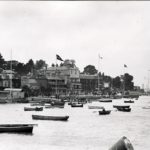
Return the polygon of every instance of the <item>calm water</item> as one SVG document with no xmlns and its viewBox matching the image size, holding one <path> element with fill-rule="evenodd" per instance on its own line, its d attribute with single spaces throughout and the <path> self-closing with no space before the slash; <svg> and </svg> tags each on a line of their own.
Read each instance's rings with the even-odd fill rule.
<svg viewBox="0 0 150 150">
<path fill-rule="evenodd" d="M 39 124 L 33 128 L 33 135 L 9 134 L 4 133 L 0 134 L 0 150 L 5 150 L 54 150 L 107 150 L 117 141 L 123 136 L 128 137 L 136 150 L 150 150 L 150 109 L 144 109 L 141 107 L 150 105 L 150 97 L 143 96 L 134 102 L 136 103 L 130 104 L 133 111 L 129 112 L 121 112 L 115 111 L 111 105 L 124 102 L 121 100 L 114 100 L 113 103 L 106 103 L 94 102 L 90 104 L 86 104 L 83 108 L 72 108 L 66 104 L 64 109 L 58 109 L 60 108 L 52 109 L 46 109 L 42 112 L 24 112 L 24 106 L 29 106 L 29 104 L 8 104 L 0 105 L 0 123 L 28 123 Z M 59 115 L 69 115 L 70 117 L 67 122 L 51 121 L 44 121 L 32 120 L 31 114 Z M 100 116 L 96 110 L 88 109 L 88 105 L 95 105 L 104 106 L 109 109 L 113 110 L 110 115 L 104 116 Z"/>
</svg>

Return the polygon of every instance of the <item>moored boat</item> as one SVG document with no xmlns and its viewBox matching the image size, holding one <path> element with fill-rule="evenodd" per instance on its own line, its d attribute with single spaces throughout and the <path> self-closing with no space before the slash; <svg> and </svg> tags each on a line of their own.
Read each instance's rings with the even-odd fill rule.
<svg viewBox="0 0 150 150">
<path fill-rule="evenodd" d="M 69 117 L 70 116 L 50 116 L 36 115 L 32 115 L 32 119 L 39 120 L 48 120 L 61 121 L 67 121 Z"/>
<path fill-rule="evenodd" d="M 0 130 L 1 134 L 3 132 L 8 132 L 23 133 L 32 133 L 33 129 L 33 124 L 0 124 Z"/>
<path fill-rule="evenodd" d="M 112 106 L 118 110 L 118 111 L 129 112 L 131 111 L 130 105 L 114 105 Z"/>
<path fill-rule="evenodd" d="M 112 99 L 100 99 L 99 102 L 112 102 Z"/>
<path fill-rule="evenodd" d="M 32 103 L 29 105 L 34 106 L 44 106 L 44 103 Z"/>
<path fill-rule="evenodd" d="M 114 108 L 130 108 L 130 105 L 113 105 Z"/>
<path fill-rule="evenodd" d="M 105 107 L 101 106 L 88 106 L 89 109 L 103 109 Z"/>
<path fill-rule="evenodd" d="M 109 150 L 134 150 L 134 149 L 130 141 L 129 142 L 129 138 L 128 140 L 124 135 L 120 140 L 115 143 Z"/>
<path fill-rule="evenodd" d="M 59 105 L 61 106 L 57 105 L 53 105 L 55 106 L 50 105 L 46 105 L 45 108 L 64 108 L 64 106 L 63 106 Z"/>
<path fill-rule="evenodd" d="M 150 109 L 150 106 L 146 106 L 148 107 L 141 107 L 144 109 Z"/>
<path fill-rule="evenodd" d="M 0 104 L 6 104 L 8 102 L 4 99 L 0 98 Z"/>
<path fill-rule="evenodd" d="M 124 100 L 124 103 L 134 103 L 134 101 L 132 100 Z"/>
<path fill-rule="evenodd" d="M 104 110 L 99 111 L 99 115 L 107 115 L 111 113 L 111 110 L 107 110 L 103 109 Z"/>
<path fill-rule="evenodd" d="M 24 111 L 43 111 L 43 107 L 33 107 L 35 108 L 29 107 L 24 107 Z"/>
<path fill-rule="evenodd" d="M 129 112 L 131 111 L 131 108 L 127 108 L 119 107 L 117 109 L 118 111 Z"/>
<path fill-rule="evenodd" d="M 76 103 L 72 103 L 71 106 L 72 107 L 83 107 L 83 104 Z"/>
<path fill-rule="evenodd" d="M 64 106 L 65 104 L 65 102 L 63 101 L 52 101 L 51 104 L 53 106 Z"/>
</svg>

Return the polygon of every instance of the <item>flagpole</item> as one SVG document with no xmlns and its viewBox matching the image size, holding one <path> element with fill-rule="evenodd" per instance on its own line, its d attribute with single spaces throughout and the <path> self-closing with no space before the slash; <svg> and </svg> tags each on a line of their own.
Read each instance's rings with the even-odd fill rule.
<svg viewBox="0 0 150 150">
<path fill-rule="evenodd" d="M 102 59 L 102 56 L 101 58 L 99 53 L 98 55 L 98 93 L 99 91 L 99 76 L 100 64 L 100 59 Z"/>
<path fill-rule="evenodd" d="M 57 57 L 56 59 L 56 83 L 55 87 L 56 85 L 55 91 L 56 97 L 57 95 Z"/>
<path fill-rule="evenodd" d="M 12 48 L 11 50 L 11 54 L 10 58 L 11 56 L 10 65 L 11 76 L 9 77 L 11 77 L 10 82 L 10 98 L 11 100 L 10 101 L 12 102 Z"/>
<path fill-rule="evenodd" d="M 128 66 L 124 64 L 124 68 L 123 77 L 123 91 L 122 96 L 123 94 L 122 99 L 124 97 L 125 93 L 125 68 Z"/>
<path fill-rule="evenodd" d="M 57 76 L 58 78 L 57 73 L 57 59 L 61 61 L 63 61 L 63 60 L 60 56 L 56 54 L 56 96 L 58 92 L 57 83 Z"/>
<path fill-rule="evenodd" d="M 99 63 L 100 63 L 99 60 L 100 62 L 99 58 L 99 54 L 98 57 L 98 93 L 99 91 L 99 66 L 100 68 Z"/>
<path fill-rule="evenodd" d="M 125 89 L 125 68 L 124 66 L 123 78 L 123 94 L 122 99 L 124 97 Z"/>
</svg>

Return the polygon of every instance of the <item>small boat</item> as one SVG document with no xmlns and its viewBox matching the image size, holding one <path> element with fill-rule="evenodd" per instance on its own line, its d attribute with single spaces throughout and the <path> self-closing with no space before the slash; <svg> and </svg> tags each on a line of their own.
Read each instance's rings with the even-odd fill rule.
<svg viewBox="0 0 150 150">
<path fill-rule="evenodd" d="M 43 107 L 36 107 L 34 108 L 30 107 L 24 107 L 24 111 L 43 111 Z"/>
<path fill-rule="evenodd" d="M 0 104 L 6 104 L 8 102 L 4 99 L 0 98 Z"/>
<path fill-rule="evenodd" d="M 68 105 L 71 105 L 72 103 L 73 102 L 68 102 Z"/>
<path fill-rule="evenodd" d="M 131 108 L 127 108 L 119 107 L 117 109 L 118 111 L 129 112 L 131 111 Z"/>
<path fill-rule="evenodd" d="M 124 103 L 134 103 L 134 101 L 132 100 L 124 100 Z"/>
<path fill-rule="evenodd" d="M 130 105 L 113 105 L 114 108 L 130 108 Z"/>
<path fill-rule="evenodd" d="M 4 132 L 8 132 L 21 133 L 32 133 L 33 129 L 33 125 L 35 124 L 0 124 L 0 133 Z"/>
<path fill-rule="evenodd" d="M 111 110 L 107 110 L 103 109 L 104 110 L 99 111 L 99 115 L 107 115 L 111 113 Z"/>
<path fill-rule="evenodd" d="M 83 107 L 83 104 L 76 103 L 72 103 L 71 106 L 72 107 Z"/>
<path fill-rule="evenodd" d="M 99 102 L 112 102 L 112 99 L 100 99 Z"/>
<path fill-rule="evenodd" d="M 70 116 L 50 116 L 36 115 L 32 115 L 32 119 L 39 120 L 48 120 L 61 121 L 67 121 L 69 117 Z"/>
<path fill-rule="evenodd" d="M 134 149 L 130 141 L 129 142 L 129 138 L 128 140 L 124 135 L 120 140 L 115 143 L 109 150 L 134 150 Z"/>
<path fill-rule="evenodd" d="M 141 107 L 144 109 L 150 109 L 150 106 L 146 106 L 148 107 Z"/>
<path fill-rule="evenodd" d="M 51 104 L 53 106 L 58 105 L 56 106 L 60 105 L 58 106 L 64 106 L 65 102 L 63 101 L 52 101 Z"/>
<path fill-rule="evenodd" d="M 44 103 L 32 103 L 29 105 L 34 106 L 44 106 Z"/>
<path fill-rule="evenodd" d="M 59 106 L 58 104 L 58 106 L 56 105 L 52 106 L 52 105 L 47 106 L 49 105 L 45 106 L 45 108 L 64 108 L 64 106 L 60 106 L 62 105 Z"/>
<path fill-rule="evenodd" d="M 105 107 L 101 106 L 88 106 L 89 109 L 103 109 Z"/>
</svg>

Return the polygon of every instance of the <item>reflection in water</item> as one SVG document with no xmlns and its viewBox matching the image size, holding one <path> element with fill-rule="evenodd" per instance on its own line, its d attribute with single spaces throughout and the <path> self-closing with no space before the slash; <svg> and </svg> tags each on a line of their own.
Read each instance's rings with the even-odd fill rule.
<svg viewBox="0 0 150 150">
<path fill-rule="evenodd" d="M 134 104 L 130 104 L 132 109 L 131 112 L 123 112 L 117 111 L 113 107 L 113 105 L 118 104 L 122 104 L 124 100 L 115 100 L 111 103 L 103 103 L 95 102 L 91 105 L 105 106 L 107 110 L 108 109 L 112 110 L 111 114 L 106 116 L 102 116 L 98 114 L 98 111 L 90 109 L 89 110 L 87 106 L 92 104 L 86 104 L 83 108 L 72 108 L 66 104 L 64 109 L 58 109 L 60 108 L 52 109 L 44 109 L 43 112 L 24 112 L 24 107 L 30 104 L 12 104 L 0 105 L 0 124 L 15 123 L 24 123 L 38 124 L 38 126 L 34 126 L 33 130 L 33 134 L 8 134 L 4 133 L 0 134 L 0 150 L 14 150 L 18 149 L 25 150 L 47 150 L 51 149 L 58 150 L 105 150 L 109 149 L 115 142 L 123 136 L 128 137 L 133 145 L 134 149 L 139 150 L 144 150 L 149 149 L 150 145 L 149 140 L 150 142 L 150 109 L 144 109 L 141 107 L 147 107 L 150 101 L 150 97 L 140 97 Z M 52 121 L 32 120 L 32 114 L 49 115 L 69 115 L 69 119 L 67 122 L 57 121 Z"/>
</svg>

